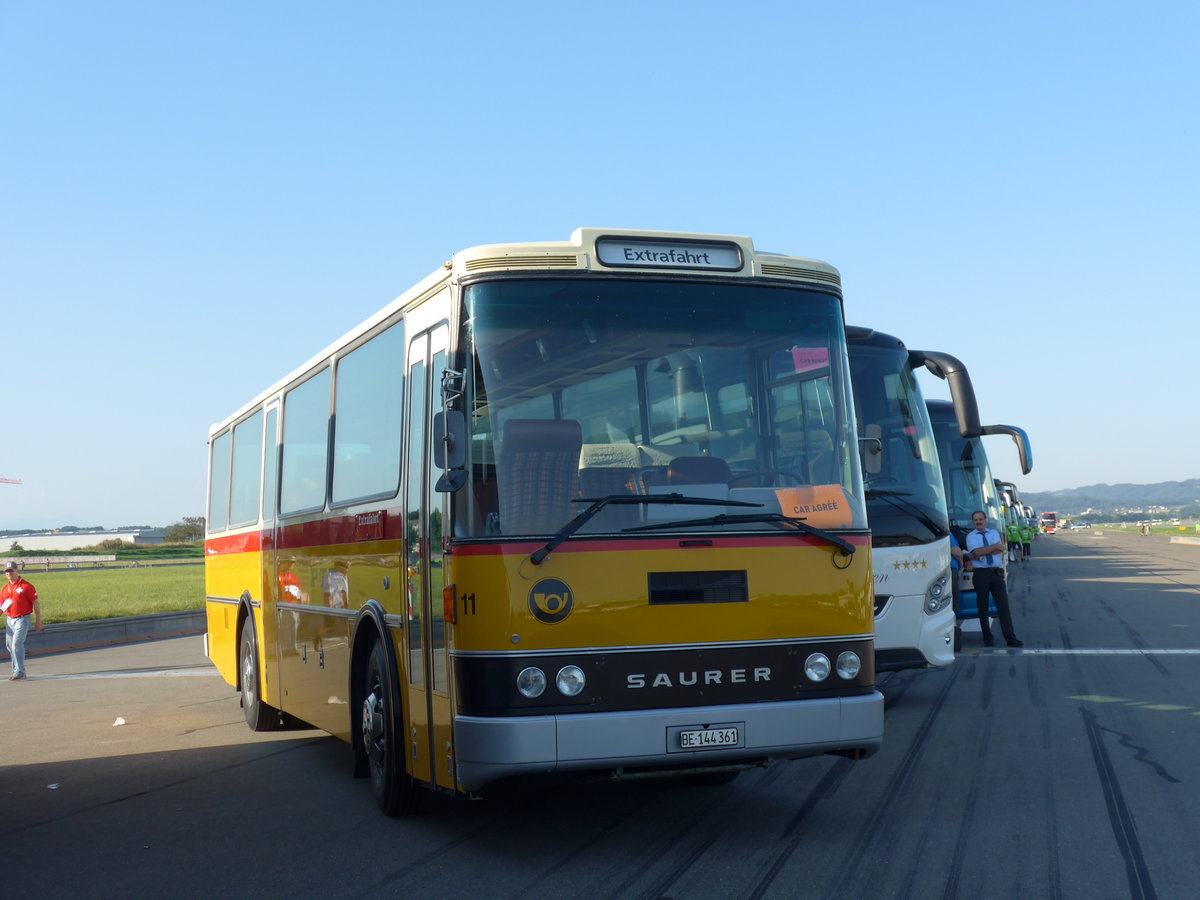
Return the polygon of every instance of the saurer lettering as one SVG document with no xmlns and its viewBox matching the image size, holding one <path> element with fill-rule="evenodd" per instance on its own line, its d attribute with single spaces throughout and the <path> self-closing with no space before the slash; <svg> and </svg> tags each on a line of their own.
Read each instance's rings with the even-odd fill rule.
<svg viewBox="0 0 1200 900">
<path fill-rule="evenodd" d="M 771 680 L 771 667 L 756 667 L 752 669 L 739 668 L 727 670 L 716 670 L 683 672 L 671 673 L 658 673 L 651 675 L 643 673 L 632 673 L 627 676 L 627 688 L 632 689 L 723 684 L 733 684 Z"/>
</svg>

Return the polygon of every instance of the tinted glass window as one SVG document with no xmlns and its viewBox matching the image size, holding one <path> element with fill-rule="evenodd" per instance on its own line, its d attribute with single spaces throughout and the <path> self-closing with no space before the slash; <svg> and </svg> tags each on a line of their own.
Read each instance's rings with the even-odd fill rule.
<svg viewBox="0 0 1200 900">
<path fill-rule="evenodd" d="M 278 413 L 276 409 L 272 409 L 267 415 L 266 436 L 267 453 L 265 457 L 264 476 L 264 487 L 262 508 L 263 520 L 270 523 L 273 519 L 277 490 L 277 471 L 278 461 L 277 438 L 277 419 Z"/>
<path fill-rule="evenodd" d="M 326 369 L 286 394 L 284 404 L 284 427 L 280 511 L 284 515 L 317 509 L 324 507 L 328 449 L 329 397 L 330 370 Z"/>
<path fill-rule="evenodd" d="M 260 505 L 262 454 L 262 412 L 260 411 L 235 427 L 233 434 L 233 458 L 230 508 L 229 517 L 231 526 L 246 525 L 257 521 Z"/>
<path fill-rule="evenodd" d="M 341 360 L 338 366 L 336 383 L 334 463 L 332 501 L 336 504 L 371 497 L 395 495 L 399 485 L 401 447 L 403 356 L 403 325 L 396 325 L 379 335 Z"/>
<path fill-rule="evenodd" d="M 228 495 L 229 483 L 230 435 L 227 431 L 212 442 L 210 477 L 210 491 L 207 524 L 208 531 L 222 530 L 228 525 Z"/>
</svg>

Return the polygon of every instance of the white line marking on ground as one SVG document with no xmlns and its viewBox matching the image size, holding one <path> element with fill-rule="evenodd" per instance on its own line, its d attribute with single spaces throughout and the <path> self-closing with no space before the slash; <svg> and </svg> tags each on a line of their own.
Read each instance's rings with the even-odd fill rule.
<svg viewBox="0 0 1200 900">
<path fill-rule="evenodd" d="M 90 679 L 171 677 L 206 676 L 220 675 L 215 669 L 211 670 L 207 669 L 189 670 L 173 669 L 175 670 L 151 670 L 112 672 L 98 672 L 67 674 L 49 674 L 29 675 L 28 680 L 32 681 L 74 679 Z"/>
<path fill-rule="evenodd" d="M 987 648 L 963 652 L 981 655 L 1051 655 L 1074 656 L 1128 655 L 1140 656 L 1155 655 L 1200 655 L 1200 648 L 1144 649 L 1102 648 Z"/>
</svg>

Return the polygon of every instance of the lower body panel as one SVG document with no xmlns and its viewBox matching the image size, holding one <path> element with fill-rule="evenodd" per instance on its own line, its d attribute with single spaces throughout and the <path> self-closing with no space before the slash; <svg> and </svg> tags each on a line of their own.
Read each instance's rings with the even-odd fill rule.
<svg viewBox="0 0 1200 900">
<path fill-rule="evenodd" d="M 876 671 L 917 666 L 946 666 L 954 661 L 953 635 L 955 624 L 955 612 L 951 605 L 932 615 L 925 614 L 924 597 L 920 595 L 897 595 L 891 597 L 881 613 L 875 620 Z"/>
<path fill-rule="evenodd" d="M 883 730 L 883 697 L 874 690 L 866 695 L 751 704 L 540 716 L 502 717 L 458 716 L 454 724 L 458 779 L 461 788 L 469 792 L 501 778 L 522 774 L 606 772 L 632 768 L 696 768 L 731 765 L 765 759 L 791 759 L 835 751 L 855 751 L 869 757 L 881 746 Z M 738 744 L 701 750 L 683 750 L 680 745 L 680 731 L 722 727 L 738 728 Z"/>
</svg>

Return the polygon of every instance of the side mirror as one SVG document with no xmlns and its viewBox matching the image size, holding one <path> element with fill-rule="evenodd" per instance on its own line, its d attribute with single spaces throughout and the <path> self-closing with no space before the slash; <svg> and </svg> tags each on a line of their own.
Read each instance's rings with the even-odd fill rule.
<svg viewBox="0 0 1200 900">
<path fill-rule="evenodd" d="M 1016 426 L 999 425 L 983 426 L 981 430 L 981 435 L 1007 434 L 1011 436 L 1017 447 L 1022 474 L 1029 474 L 1032 468 L 1032 450 L 1028 436 L 1024 430 Z"/>
<path fill-rule="evenodd" d="M 467 482 L 467 474 L 465 470 L 467 439 L 465 416 L 459 410 L 450 410 L 435 413 L 433 425 L 434 444 L 433 449 L 434 465 L 444 471 L 434 489 L 439 492 L 455 492 Z"/>
<path fill-rule="evenodd" d="M 883 449 L 882 436 L 882 427 L 876 424 L 872 424 L 864 427 L 865 436 L 859 439 L 860 447 L 863 458 L 863 471 L 869 475 L 878 475 L 882 470 L 882 453 Z"/>
<path fill-rule="evenodd" d="M 947 381 L 950 390 L 960 435 L 965 438 L 978 437 L 981 432 L 981 428 L 976 397 L 970 377 L 965 364 L 949 354 L 936 351 L 912 350 L 909 354 L 910 365 L 914 368 L 923 365 L 935 376 Z"/>
</svg>

